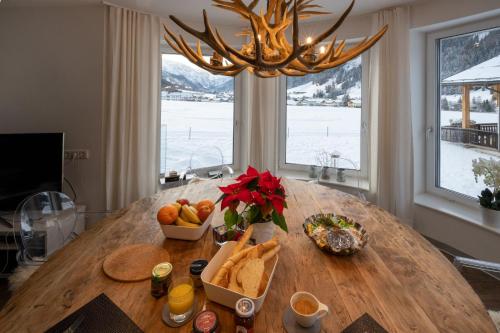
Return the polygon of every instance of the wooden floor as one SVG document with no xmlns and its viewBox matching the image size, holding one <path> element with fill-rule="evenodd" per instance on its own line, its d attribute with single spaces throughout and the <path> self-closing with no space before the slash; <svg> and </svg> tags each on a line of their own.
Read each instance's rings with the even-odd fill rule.
<svg viewBox="0 0 500 333">
<path fill-rule="evenodd" d="M 465 268 L 460 272 L 479 296 L 485 306 L 489 310 L 500 311 L 500 277 L 497 279 L 486 273 L 476 270 Z M 460 251 L 440 242 L 427 238 L 431 243 L 435 246 L 451 261 L 453 261 L 454 256 L 458 256 L 469 257 L 469 256 Z"/>
<path fill-rule="evenodd" d="M 488 274 L 475 270 L 464 268 L 462 274 L 479 296 L 485 306 L 489 310 L 500 311 L 500 280 L 494 278 Z M 463 253 L 455 249 L 437 241 L 431 239 L 427 239 L 434 245 L 441 250 L 442 253 L 451 261 L 453 261 L 453 256 L 459 255 L 460 256 L 468 256 Z M 3 278 L 0 281 L 0 310 L 10 298 L 11 294 L 8 288 L 8 280 Z"/>
<path fill-rule="evenodd" d="M 0 309 L 3 307 L 8 300 L 10 298 L 11 294 L 8 288 L 8 279 L 2 278 L 0 280 Z"/>
</svg>

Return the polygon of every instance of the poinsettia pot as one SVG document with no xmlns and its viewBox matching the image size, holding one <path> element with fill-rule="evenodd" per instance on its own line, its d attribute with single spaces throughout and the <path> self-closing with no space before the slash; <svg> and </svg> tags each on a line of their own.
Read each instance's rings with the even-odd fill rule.
<svg viewBox="0 0 500 333">
<path fill-rule="evenodd" d="M 253 223 L 253 232 L 251 237 L 255 242 L 255 244 L 260 244 L 265 242 L 273 238 L 275 230 L 275 224 L 271 221 L 265 221 L 267 222 L 263 222 Z"/>
<path fill-rule="evenodd" d="M 500 211 L 483 207 L 484 206 L 480 206 L 483 224 L 492 225 L 500 226 Z"/>
</svg>

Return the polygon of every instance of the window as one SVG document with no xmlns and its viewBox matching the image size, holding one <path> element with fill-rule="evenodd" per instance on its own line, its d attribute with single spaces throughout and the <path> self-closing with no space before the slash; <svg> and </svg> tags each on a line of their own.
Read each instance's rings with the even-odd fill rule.
<svg viewBox="0 0 500 333">
<path fill-rule="evenodd" d="M 430 153 L 434 152 L 430 165 L 433 185 L 436 189 L 474 198 L 486 187 L 480 178 L 476 183 L 472 168 L 472 161 L 479 158 L 500 159 L 498 123 L 499 125 L 499 106 L 500 68 L 500 28 L 494 27 L 483 29 L 475 29 L 471 27 L 442 32 L 430 37 L 431 50 L 435 55 L 433 59 L 435 75 L 430 75 L 435 82 L 432 86 L 436 92 L 433 99 L 435 113 L 430 115 L 436 122 L 436 126 L 431 126 L 439 129 L 436 133 L 434 146 Z"/>
<path fill-rule="evenodd" d="M 302 170 L 311 165 L 327 165 L 357 170 L 363 169 L 367 153 L 367 149 L 362 129 L 362 124 L 366 123 L 367 116 L 362 101 L 363 82 L 362 77 L 364 72 L 363 67 L 365 62 L 364 56 L 360 56 L 340 66 L 317 74 L 311 74 L 301 77 L 286 77 L 286 101 L 284 115 L 282 119 L 280 168 Z M 340 155 L 340 159 L 334 162 L 331 158 L 332 154 Z"/>
<path fill-rule="evenodd" d="M 190 169 L 209 169 L 223 164 L 232 165 L 237 158 L 235 150 L 236 135 L 235 126 L 237 119 L 234 106 L 235 88 L 235 79 L 230 77 L 214 75 L 198 67 L 190 62 L 183 56 L 175 54 L 162 54 L 161 108 L 160 171 L 163 174 L 173 170 L 180 172 Z"/>
</svg>

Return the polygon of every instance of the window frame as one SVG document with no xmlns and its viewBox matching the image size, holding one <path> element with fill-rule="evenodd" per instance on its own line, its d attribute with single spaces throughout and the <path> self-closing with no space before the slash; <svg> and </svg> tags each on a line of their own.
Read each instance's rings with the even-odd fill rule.
<svg viewBox="0 0 500 333">
<path fill-rule="evenodd" d="M 499 17 L 490 19 L 473 22 L 450 28 L 441 29 L 427 33 L 426 38 L 426 53 L 425 57 L 427 74 L 425 79 L 426 87 L 425 91 L 426 95 L 425 129 L 425 188 L 426 192 L 443 197 L 451 201 L 473 207 L 477 207 L 477 199 L 468 195 L 444 188 L 438 186 L 438 170 L 440 158 L 440 150 L 438 146 L 440 143 L 440 108 L 439 59 L 440 55 L 439 50 L 439 41 L 442 39 L 499 27 Z"/>
<path fill-rule="evenodd" d="M 242 102 L 243 80 L 240 74 L 234 77 L 233 88 L 234 95 L 233 96 L 233 159 L 232 164 L 223 164 L 231 167 L 234 171 L 240 170 L 241 160 L 241 128 L 242 108 L 243 110 Z M 182 56 L 176 52 L 162 40 L 160 51 L 160 83 L 162 78 L 162 56 L 165 54 Z M 158 169 L 160 170 L 159 177 L 162 178 L 166 176 L 161 170 L 161 162 L 160 158 L 161 154 L 161 114 L 162 110 L 161 103 L 161 93 L 160 93 L 159 124 L 159 132 L 158 151 L 159 149 L 158 158 Z M 211 166 L 209 167 L 191 169 L 196 173 L 200 173 L 205 176 L 211 171 L 216 171 L 220 169 L 220 166 Z M 210 48 L 202 48 L 203 53 L 210 52 Z M 161 89 L 161 83 L 160 85 L 160 91 Z M 186 170 L 180 170 L 181 172 Z"/>
<path fill-rule="evenodd" d="M 360 170 L 350 169 L 345 169 L 345 174 L 349 177 L 361 177 L 361 179 L 368 179 L 369 171 L 370 149 L 370 134 L 369 119 L 370 115 L 369 108 L 369 82 L 370 51 L 366 51 L 361 56 L 362 75 L 361 86 L 361 96 L 362 106 L 361 111 L 360 134 L 361 138 L 360 143 Z M 279 126 L 278 139 L 279 155 L 278 162 L 279 170 L 284 171 L 292 171 L 307 172 L 311 165 L 307 165 L 292 163 L 286 163 L 286 143 L 287 113 L 287 83 L 286 76 L 282 76 L 279 80 L 278 112 L 279 112 L 278 118 Z"/>
</svg>

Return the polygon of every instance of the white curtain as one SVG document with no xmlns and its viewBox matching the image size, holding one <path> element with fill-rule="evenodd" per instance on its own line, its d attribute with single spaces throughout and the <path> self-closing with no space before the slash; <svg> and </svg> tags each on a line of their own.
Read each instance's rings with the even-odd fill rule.
<svg viewBox="0 0 500 333">
<path fill-rule="evenodd" d="M 378 205 L 396 215 L 402 222 L 412 225 L 413 187 L 413 163 L 410 97 L 409 36 L 410 20 L 408 7 L 400 7 L 381 11 L 373 15 L 373 32 L 377 31 L 386 24 L 390 27 L 385 35 L 370 52 L 369 94 L 371 137 L 371 168 L 370 175 L 372 196 L 375 196 Z"/>
<path fill-rule="evenodd" d="M 249 78 L 251 89 L 247 90 L 252 97 L 249 104 L 249 136 L 248 145 L 249 156 L 248 160 L 251 165 L 261 172 L 267 169 L 276 173 L 278 164 L 278 149 L 277 145 L 278 133 L 279 92 L 279 78 L 259 78 L 253 75 Z M 246 171 L 246 164 L 241 168 Z"/>
<path fill-rule="evenodd" d="M 103 112 L 103 129 L 105 160 L 105 185 L 107 210 L 121 208 L 140 198 L 155 193 L 157 187 L 159 171 L 158 160 L 158 151 L 160 84 L 160 21 L 158 17 L 108 5 L 106 17 Z"/>
</svg>

